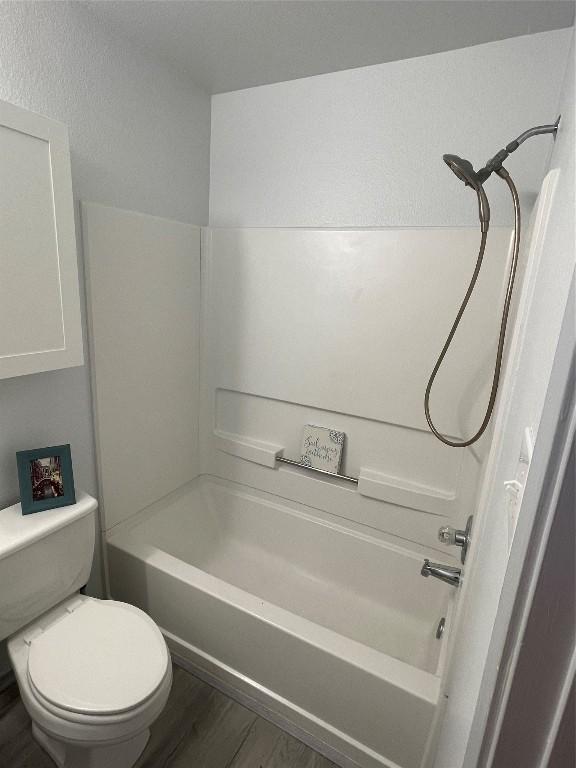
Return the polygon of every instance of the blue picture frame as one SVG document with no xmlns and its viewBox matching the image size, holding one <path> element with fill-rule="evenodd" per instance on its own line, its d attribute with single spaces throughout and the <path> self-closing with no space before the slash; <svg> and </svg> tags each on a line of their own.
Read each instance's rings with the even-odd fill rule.
<svg viewBox="0 0 576 768">
<path fill-rule="evenodd" d="M 70 444 L 16 452 L 16 456 L 20 489 L 22 514 L 25 515 L 69 505 L 76 503 Z"/>
</svg>

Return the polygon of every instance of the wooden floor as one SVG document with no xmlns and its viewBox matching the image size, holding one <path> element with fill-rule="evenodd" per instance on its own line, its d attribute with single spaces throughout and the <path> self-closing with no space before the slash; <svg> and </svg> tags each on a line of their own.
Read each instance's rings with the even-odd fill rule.
<svg viewBox="0 0 576 768">
<path fill-rule="evenodd" d="M 137 764 L 137 768 L 337 768 L 334 764 L 283 731 L 179 667 L 174 667 L 174 680 L 170 696 L 164 712 L 151 728 L 151 737 L 146 749 Z M 17 686 L 13 684 L 0 694 L 0 768 L 54 768 L 54 763 L 32 738 L 30 720 L 19 697 Z"/>
</svg>

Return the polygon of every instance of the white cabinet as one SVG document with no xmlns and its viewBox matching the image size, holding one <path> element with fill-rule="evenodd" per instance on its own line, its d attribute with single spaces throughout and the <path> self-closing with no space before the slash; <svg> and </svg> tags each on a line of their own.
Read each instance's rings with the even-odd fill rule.
<svg viewBox="0 0 576 768">
<path fill-rule="evenodd" d="M 65 125 L 4 102 L 0 102 L 0 379 L 83 364 L 83 355 L 75 233 L 68 137 Z"/>
</svg>

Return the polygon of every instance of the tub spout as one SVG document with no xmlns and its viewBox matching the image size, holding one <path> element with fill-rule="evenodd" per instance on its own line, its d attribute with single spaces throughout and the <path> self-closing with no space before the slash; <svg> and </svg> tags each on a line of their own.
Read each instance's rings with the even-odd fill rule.
<svg viewBox="0 0 576 768">
<path fill-rule="evenodd" d="M 458 586 L 461 582 L 461 568 L 436 563 L 432 563 L 427 559 L 425 559 L 421 571 L 421 575 L 425 577 L 432 576 L 445 582 L 453 586 Z"/>
</svg>

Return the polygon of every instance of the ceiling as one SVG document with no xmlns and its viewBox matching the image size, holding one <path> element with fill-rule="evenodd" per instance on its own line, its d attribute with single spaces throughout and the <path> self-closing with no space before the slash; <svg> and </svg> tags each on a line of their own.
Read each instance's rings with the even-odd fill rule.
<svg viewBox="0 0 576 768">
<path fill-rule="evenodd" d="M 130 0 L 87 0 L 84 4 L 94 15 L 152 54 L 162 58 L 209 93 L 216 93 L 440 52 L 507 38 L 571 26 L 574 22 L 574 2 L 570 0 L 347 0 Z"/>
</svg>

